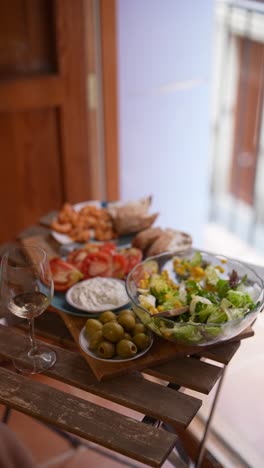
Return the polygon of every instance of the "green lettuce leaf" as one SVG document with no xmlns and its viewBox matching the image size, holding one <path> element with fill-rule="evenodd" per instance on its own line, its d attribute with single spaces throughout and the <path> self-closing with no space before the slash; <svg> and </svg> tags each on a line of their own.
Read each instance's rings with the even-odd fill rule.
<svg viewBox="0 0 264 468">
<path fill-rule="evenodd" d="M 212 285 L 216 285 L 219 279 L 219 274 L 217 269 L 212 265 L 208 265 L 205 270 L 205 273 L 208 283 Z"/>
<path fill-rule="evenodd" d="M 229 280 L 219 279 L 216 285 L 217 292 L 220 298 L 221 298 L 225 297 L 227 293 L 230 289 L 230 285 Z"/>
<path fill-rule="evenodd" d="M 228 319 L 228 317 L 225 310 L 224 311 L 221 307 L 217 307 L 209 316 L 207 320 L 207 323 L 225 323 Z"/>
<path fill-rule="evenodd" d="M 245 291 L 235 290 L 237 291 L 231 290 L 230 289 L 227 293 L 226 298 L 230 301 L 232 305 L 239 308 L 243 308 L 247 306 L 249 307 L 251 306 L 255 306 L 255 305 L 250 295 Z"/>
<path fill-rule="evenodd" d="M 159 304 L 163 303 L 167 294 L 172 291 L 171 290 L 171 289 L 164 278 L 161 275 L 155 274 L 151 277 L 150 284 L 150 290 L 151 294 L 155 296 L 158 301 Z"/>
<path fill-rule="evenodd" d="M 178 328 L 174 328 L 170 330 L 169 329 L 170 335 L 170 336 L 179 341 L 184 341 L 182 342 L 187 343 L 191 344 L 194 343 L 198 343 L 203 340 L 203 336 L 197 327 L 191 324 L 185 324 L 187 325 L 183 325 Z"/>
<path fill-rule="evenodd" d="M 200 252 L 195 252 L 194 256 L 193 257 L 190 262 L 190 265 L 193 266 L 200 266 L 202 262 L 202 256 Z"/>
</svg>

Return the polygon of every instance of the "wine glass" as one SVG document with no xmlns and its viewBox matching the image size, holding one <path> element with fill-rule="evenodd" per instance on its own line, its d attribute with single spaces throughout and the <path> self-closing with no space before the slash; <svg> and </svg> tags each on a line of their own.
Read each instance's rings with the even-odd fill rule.
<svg viewBox="0 0 264 468">
<path fill-rule="evenodd" d="M 21 318 L 26 318 L 29 323 L 29 330 L 30 346 L 26 349 L 21 351 L 13 361 L 15 368 L 21 372 L 29 374 L 33 374 L 38 373 L 50 368 L 56 362 L 56 355 L 54 351 L 45 346 L 36 344 L 34 325 L 34 319 L 45 311 L 53 298 L 54 288 L 52 276 L 46 252 L 41 247 L 33 246 L 18 246 L 7 250 L 3 256 L 1 264 L 1 293 L 3 305 L 13 314 Z"/>
</svg>

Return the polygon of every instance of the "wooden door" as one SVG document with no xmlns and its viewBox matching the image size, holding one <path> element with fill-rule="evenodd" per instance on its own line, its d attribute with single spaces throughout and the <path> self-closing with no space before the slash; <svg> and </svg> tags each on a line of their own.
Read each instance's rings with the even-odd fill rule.
<svg viewBox="0 0 264 468">
<path fill-rule="evenodd" d="M 96 118 L 97 109 L 90 105 L 88 91 L 89 73 L 95 73 L 95 44 L 92 0 L 1 0 L 0 5 L 0 170 L 1 177 L 0 192 L 1 227 L 0 232 L 0 242 L 12 239 L 23 228 L 38 221 L 41 216 L 51 210 L 58 209 L 66 199 L 73 203 L 88 199 L 101 198 L 102 190 L 99 183 L 101 170 L 98 153 Z"/>
</svg>

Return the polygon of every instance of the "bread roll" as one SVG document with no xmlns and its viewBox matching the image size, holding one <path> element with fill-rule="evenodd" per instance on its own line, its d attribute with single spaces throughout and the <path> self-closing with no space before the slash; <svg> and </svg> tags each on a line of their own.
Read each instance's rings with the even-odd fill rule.
<svg viewBox="0 0 264 468">
<path fill-rule="evenodd" d="M 148 249 L 153 242 L 160 236 L 161 236 L 163 232 L 161 228 L 157 227 L 151 227 L 149 228 L 144 230 L 140 232 L 136 235 L 132 241 L 132 246 L 140 249 L 144 252 Z"/>
<path fill-rule="evenodd" d="M 158 216 L 158 213 L 148 214 L 148 210 L 150 206 L 152 201 L 152 197 L 148 196 L 140 199 L 136 201 L 132 201 L 125 204 L 115 203 L 109 205 L 108 210 L 111 216 L 115 232 L 119 235 L 122 235 L 132 233 L 136 233 L 150 227 L 154 222 Z"/>
<path fill-rule="evenodd" d="M 159 213 L 155 213 L 151 215 L 146 215 L 139 217 L 133 210 L 130 212 L 126 211 L 124 214 L 121 210 L 113 220 L 113 224 L 115 232 L 119 235 L 122 235 L 132 233 L 136 233 L 140 231 L 150 227 L 155 221 Z"/>
<path fill-rule="evenodd" d="M 184 232 L 176 230 L 170 229 L 165 229 L 162 233 L 150 246 L 147 251 L 145 255 L 148 257 L 160 254 L 164 252 L 175 252 L 189 249 L 192 245 L 192 239 L 190 235 Z"/>
<path fill-rule="evenodd" d="M 131 216 L 132 214 L 135 216 L 144 217 L 144 215 L 148 213 L 147 212 L 151 204 L 152 200 L 152 196 L 148 196 L 140 199 L 136 201 L 130 201 L 126 203 L 117 202 L 109 203 L 107 209 L 113 219 L 114 219 L 121 216 L 124 217 L 127 215 Z"/>
</svg>

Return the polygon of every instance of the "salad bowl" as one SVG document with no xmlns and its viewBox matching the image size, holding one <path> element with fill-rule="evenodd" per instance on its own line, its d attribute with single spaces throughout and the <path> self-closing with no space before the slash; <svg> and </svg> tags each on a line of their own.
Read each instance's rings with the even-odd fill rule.
<svg viewBox="0 0 264 468">
<path fill-rule="evenodd" d="M 204 346 L 222 342 L 236 336 L 250 326 L 264 306 L 264 285 L 262 280 L 252 268 L 240 262 L 221 255 L 216 255 L 191 248 L 187 251 L 174 253 L 164 253 L 160 255 L 148 258 L 134 267 L 127 277 L 126 286 L 128 295 L 131 300 L 133 309 L 140 320 L 156 334 L 170 341 L 189 346 Z"/>
</svg>

